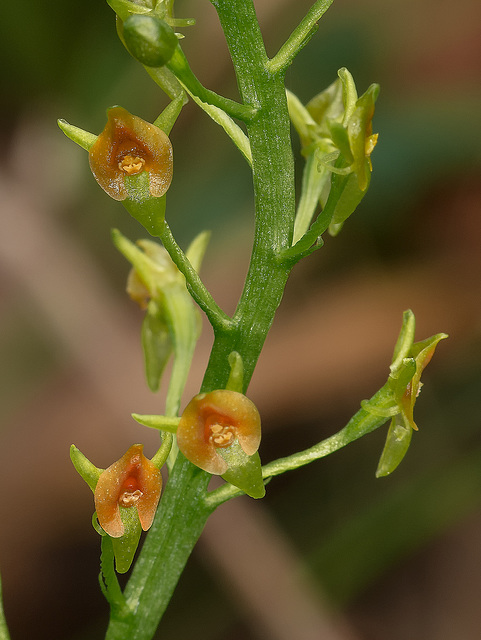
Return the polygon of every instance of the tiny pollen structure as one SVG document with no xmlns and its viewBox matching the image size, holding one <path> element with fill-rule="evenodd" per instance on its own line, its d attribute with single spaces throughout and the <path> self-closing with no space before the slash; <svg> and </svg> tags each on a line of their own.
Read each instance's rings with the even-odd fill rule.
<svg viewBox="0 0 481 640">
<path fill-rule="evenodd" d="M 145 165 L 145 160 L 139 156 L 126 155 L 122 159 L 118 164 L 119 169 L 120 169 L 129 175 L 135 175 L 141 172 Z"/>
<path fill-rule="evenodd" d="M 137 503 L 140 498 L 144 493 L 138 489 L 132 492 L 126 491 L 120 496 L 119 501 L 120 505 L 126 508 L 132 507 L 136 503 Z"/>
<path fill-rule="evenodd" d="M 225 447 L 229 446 L 232 442 L 234 438 L 234 434 L 231 427 L 222 425 L 217 423 L 210 426 L 210 433 L 211 431 L 210 439 L 216 447 Z"/>
</svg>

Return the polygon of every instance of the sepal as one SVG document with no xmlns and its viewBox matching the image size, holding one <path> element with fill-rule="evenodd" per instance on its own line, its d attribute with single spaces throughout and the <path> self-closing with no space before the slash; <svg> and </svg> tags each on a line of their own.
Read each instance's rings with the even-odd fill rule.
<svg viewBox="0 0 481 640">
<path fill-rule="evenodd" d="M 328 229 L 330 235 L 335 236 L 339 233 L 343 226 L 345 221 L 351 216 L 365 195 L 365 190 L 360 189 L 357 175 L 351 172 L 346 175 L 342 175 L 333 173 L 331 180 L 331 187 L 328 200 L 326 204 L 326 209 L 330 210 L 332 207 L 332 214 L 330 223 Z"/>
<path fill-rule="evenodd" d="M 160 415 L 149 415 L 151 414 L 144 415 L 136 413 L 132 413 L 132 418 L 141 425 L 161 431 L 166 431 L 170 433 L 176 433 L 180 419 L 177 417 L 171 417 Z"/>
<path fill-rule="evenodd" d="M 73 444 L 70 446 L 70 458 L 76 470 L 92 490 L 94 492 L 100 476 L 104 470 L 93 465 L 79 449 Z"/>
<path fill-rule="evenodd" d="M 148 304 L 146 314 L 142 323 L 141 332 L 141 341 L 144 358 L 146 379 L 150 390 L 155 393 L 159 390 L 161 379 L 166 366 L 172 354 L 173 348 L 168 326 L 165 320 L 163 312 L 155 300 L 150 300 Z"/>
<path fill-rule="evenodd" d="M 396 469 L 406 454 L 412 438 L 413 429 L 402 420 L 402 416 L 398 413 L 391 422 L 388 432 L 384 448 L 375 474 L 377 478 L 386 476 Z"/>
<path fill-rule="evenodd" d="M 228 470 L 222 476 L 223 479 L 235 486 L 251 497 L 258 499 L 265 496 L 265 488 L 262 476 L 262 471 L 260 457 L 257 451 L 251 457 L 244 452 L 238 441 L 235 441 L 231 446 L 224 449 L 218 449 L 218 453 L 228 465 Z"/>
<path fill-rule="evenodd" d="M 115 560 L 115 568 L 118 573 L 126 573 L 129 569 L 133 561 L 140 539 L 142 528 L 136 509 L 126 509 L 120 506 L 120 513 L 125 532 L 123 536 L 116 538 L 111 538 Z"/>
<path fill-rule="evenodd" d="M 134 204 L 141 204 L 152 198 L 161 198 L 169 188 L 172 179 L 173 167 L 173 157 L 172 146 L 168 137 L 161 129 L 131 114 L 121 107 L 117 106 L 107 110 L 108 120 L 106 126 L 89 151 L 89 162 L 93 175 L 103 190 L 115 200 L 129 200 Z M 150 221 L 149 226 L 156 228 L 155 221 Z M 134 207 L 132 214 L 138 210 Z"/>
<path fill-rule="evenodd" d="M 172 436 L 167 435 L 158 451 L 150 461 L 143 453 L 143 445 L 137 444 L 131 446 L 124 456 L 104 470 L 96 467 L 72 444 L 70 454 L 75 468 L 93 491 L 96 510 L 92 518 L 93 527 L 102 536 L 111 538 L 117 571 L 122 574 L 129 569 L 136 551 L 142 529 L 146 530 L 150 528 L 159 502 L 162 486 L 161 468 L 167 459 L 172 443 Z"/>
<path fill-rule="evenodd" d="M 62 119 L 58 119 L 57 124 L 64 134 L 71 140 L 87 151 L 89 151 L 92 146 L 97 140 L 98 136 L 73 125 Z"/>
<path fill-rule="evenodd" d="M 259 447 L 261 438 L 261 423 L 259 414 L 254 404 L 240 392 L 225 389 L 221 389 L 206 393 L 197 394 L 189 403 L 182 414 L 177 431 L 177 442 L 180 450 L 190 462 L 210 473 L 220 475 L 225 479 L 234 484 L 253 497 L 263 497 L 262 473 L 260 469 L 260 461 L 255 455 Z"/>
</svg>

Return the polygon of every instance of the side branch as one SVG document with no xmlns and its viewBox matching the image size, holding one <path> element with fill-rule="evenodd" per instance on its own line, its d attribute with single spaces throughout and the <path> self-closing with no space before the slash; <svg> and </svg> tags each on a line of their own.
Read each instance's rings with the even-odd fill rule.
<svg viewBox="0 0 481 640">
<path fill-rule="evenodd" d="M 232 117 L 248 123 L 255 119 L 257 113 L 257 109 L 251 106 L 237 102 L 219 95 L 203 86 L 192 71 L 184 54 L 178 45 L 176 51 L 167 65 L 170 70 L 192 95 L 207 103 L 219 108 Z"/>
<path fill-rule="evenodd" d="M 175 240 L 168 225 L 165 221 L 159 237 L 174 263 L 185 278 L 187 287 L 194 299 L 207 316 L 214 329 L 219 328 L 227 331 L 232 325 L 232 319 L 219 307 L 182 250 Z"/>
<path fill-rule="evenodd" d="M 304 18 L 281 47 L 278 52 L 267 64 L 267 68 L 271 73 L 275 74 L 284 70 L 291 64 L 295 57 L 299 52 L 307 43 L 314 34 L 317 29 L 317 22 L 332 4 L 333 0 L 317 0 Z"/>
<path fill-rule="evenodd" d="M 390 417 L 376 415 L 361 408 L 350 420 L 345 427 L 333 435 L 309 448 L 286 457 L 273 461 L 262 467 L 262 475 L 264 480 L 268 480 L 273 477 L 298 468 L 320 459 L 340 449 L 383 425 Z M 209 493 L 205 500 L 208 508 L 214 508 L 234 497 L 242 495 L 241 491 L 232 485 L 226 484 Z M 386 384 L 368 401 L 370 405 L 381 410 L 392 401 L 392 394 Z"/>
</svg>

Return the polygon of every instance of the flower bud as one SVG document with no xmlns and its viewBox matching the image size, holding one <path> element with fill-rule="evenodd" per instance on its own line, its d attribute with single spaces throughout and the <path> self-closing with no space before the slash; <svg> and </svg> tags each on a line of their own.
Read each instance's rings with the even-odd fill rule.
<svg viewBox="0 0 481 640">
<path fill-rule="evenodd" d="M 178 44 L 178 39 L 171 27 L 165 21 L 153 16 L 136 14 L 129 17 L 123 24 L 123 35 L 128 49 L 134 58 L 146 66 L 155 67 L 160 67 L 165 65 L 171 58 Z"/>
</svg>

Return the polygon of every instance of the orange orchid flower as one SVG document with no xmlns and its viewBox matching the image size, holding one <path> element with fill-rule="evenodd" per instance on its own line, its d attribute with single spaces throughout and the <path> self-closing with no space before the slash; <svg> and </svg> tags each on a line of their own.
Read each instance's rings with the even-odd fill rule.
<svg viewBox="0 0 481 640">
<path fill-rule="evenodd" d="M 125 531 L 121 516 L 121 508 L 136 508 L 141 526 L 144 531 L 149 529 L 152 524 L 162 489 L 162 479 L 160 471 L 143 453 L 143 444 L 134 444 L 129 449 L 119 460 L 102 472 L 95 487 L 94 498 L 98 520 L 101 526 L 108 535 L 114 538 L 122 537 Z"/>
<path fill-rule="evenodd" d="M 171 142 L 166 134 L 159 128 L 130 113 L 122 107 L 117 106 L 107 110 L 108 121 L 103 131 L 89 150 L 89 159 L 90 167 L 95 178 L 104 191 L 114 199 L 120 201 L 130 197 L 124 178 L 139 174 L 144 171 L 149 172 L 149 190 L 151 196 L 159 197 L 165 194 L 171 183 L 173 171 L 173 154 Z"/>
<path fill-rule="evenodd" d="M 243 452 L 249 456 L 255 454 L 259 447 L 261 438 L 261 423 L 259 414 L 254 404 L 244 395 L 234 391 L 222 389 L 200 394 L 194 397 L 186 407 L 181 417 L 177 431 L 177 442 L 180 450 L 192 463 L 210 473 L 222 475 L 227 471 L 228 465 L 217 450 L 229 447 L 237 440 Z"/>
</svg>

